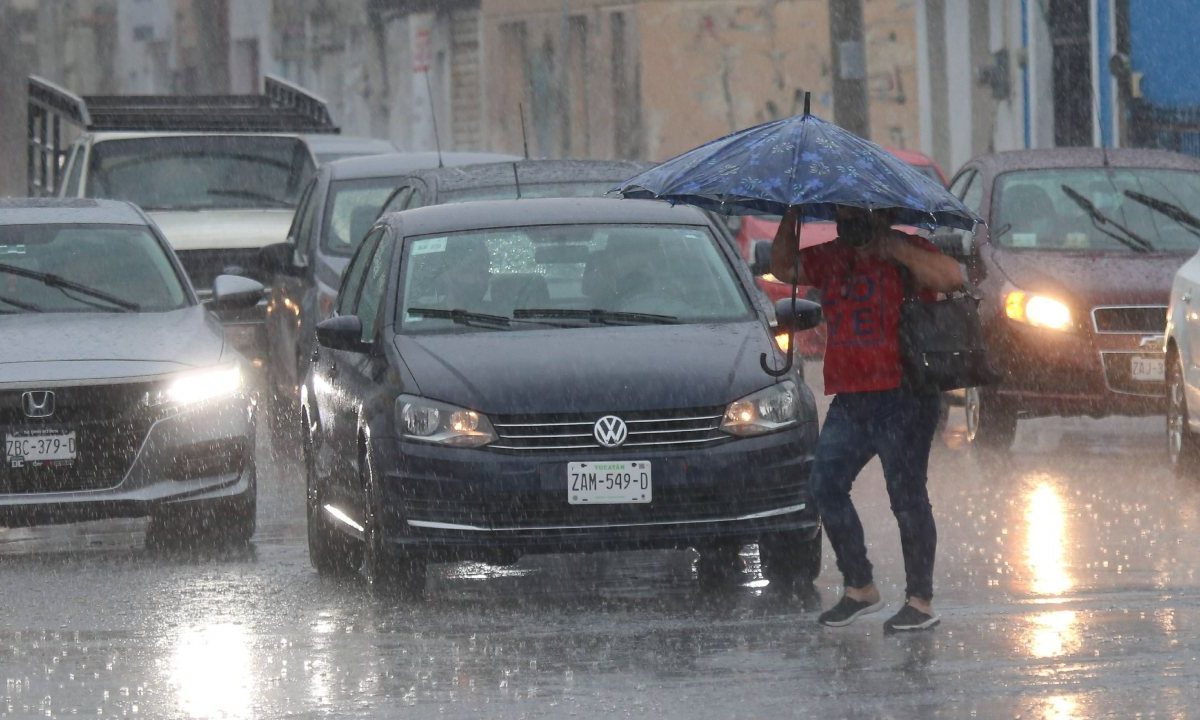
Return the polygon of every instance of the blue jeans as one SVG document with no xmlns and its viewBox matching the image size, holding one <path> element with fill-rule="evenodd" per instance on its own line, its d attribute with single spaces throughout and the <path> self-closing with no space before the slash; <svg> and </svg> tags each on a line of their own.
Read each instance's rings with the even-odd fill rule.
<svg viewBox="0 0 1200 720">
<path fill-rule="evenodd" d="M 872 457 L 879 455 L 892 510 L 897 519 L 906 574 L 906 596 L 932 600 L 932 580 L 937 533 L 926 486 L 929 453 L 938 422 L 940 398 L 936 395 L 915 395 L 904 389 L 886 391 L 838 394 L 834 398 L 820 434 L 811 479 L 811 489 L 827 535 L 837 557 L 837 564 L 847 587 L 861 587 L 873 582 L 872 566 L 868 559 L 862 525 L 849 495 L 857 475 Z"/>
</svg>

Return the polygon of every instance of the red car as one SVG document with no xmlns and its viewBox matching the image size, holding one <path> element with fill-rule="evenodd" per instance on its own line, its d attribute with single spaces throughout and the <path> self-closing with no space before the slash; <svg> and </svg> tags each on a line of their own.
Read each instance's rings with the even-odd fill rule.
<svg viewBox="0 0 1200 720">
<path fill-rule="evenodd" d="M 752 262 L 754 245 L 761 240 L 769 242 L 774 238 L 779 222 L 778 216 L 745 216 L 736 230 L 736 240 L 741 254 L 748 262 Z M 797 351 L 804 357 L 822 357 L 825 347 L 825 325 L 821 324 L 810 330 L 796 333 L 794 340 Z M 930 158 L 916 151 L 888 148 L 891 153 L 942 184 L 946 185 L 946 178 L 937 163 Z M 806 224 L 801 231 L 800 243 L 802 248 L 833 240 L 836 236 L 835 224 L 831 222 L 816 222 Z M 756 282 L 772 302 L 791 297 L 792 286 L 778 281 L 770 274 L 755 277 Z M 810 286 L 799 286 L 797 293 L 798 297 L 820 302 L 816 289 Z"/>
</svg>

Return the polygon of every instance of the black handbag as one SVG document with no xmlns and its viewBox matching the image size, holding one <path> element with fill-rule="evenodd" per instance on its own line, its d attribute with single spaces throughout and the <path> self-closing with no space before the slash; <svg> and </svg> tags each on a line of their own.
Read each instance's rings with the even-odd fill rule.
<svg viewBox="0 0 1200 720">
<path fill-rule="evenodd" d="M 928 302 L 921 300 L 915 289 L 911 274 L 906 268 L 900 267 L 904 285 L 904 297 L 901 307 L 899 326 L 900 347 L 906 386 L 914 392 L 923 394 L 995 384 L 1000 377 L 990 366 L 978 310 L 980 301 L 977 291 L 969 286 L 948 294 L 944 299 Z"/>
</svg>

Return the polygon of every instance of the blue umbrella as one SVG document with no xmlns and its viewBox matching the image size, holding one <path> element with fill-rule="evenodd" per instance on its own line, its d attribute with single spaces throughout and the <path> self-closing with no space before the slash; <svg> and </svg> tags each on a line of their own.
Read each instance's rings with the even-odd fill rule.
<svg viewBox="0 0 1200 720">
<path fill-rule="evenodd" d="M 802 220 L 834 220 L 837 205 L 874 209 L 893 208 L 897 223 L 929 228 L 947 226 L 970 230 L 982 220 L 944 187 L 879 146 L 808 113 L 807 95 L 804 114 L 751 127 L 720 138 L 666 161 L 630 179 L 613 190 L 628 198 L 653 198 L 692 205 L 725 214 L 783 214 L 790 206 L 802 206 Z"/>
</svg>

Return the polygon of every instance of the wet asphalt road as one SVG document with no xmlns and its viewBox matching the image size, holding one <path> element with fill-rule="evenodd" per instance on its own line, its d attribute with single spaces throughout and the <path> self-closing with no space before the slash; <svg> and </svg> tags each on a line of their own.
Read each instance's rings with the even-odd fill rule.
<svg viewBox="0 0 1200 720">
<path fill-rule="evenodd" d="M 691 552 L 660 552 L 527 558 L 507 569 L 472 564 L 434 565 L 425 602 L 406 604 L 373 598 L 360 581 L 322 581 L 308 565 L 304 536 L 302 476 L 293 453 L 272 451 L 265 431 L 260 445 L 260 528 L 250 552 L 160 557 L 142 551 L 143 520 L 0 531 L 0 718 L 65 717 L 229 718 L 384 717 L 577 717 L 724 718 L 728 717 L 979 718 L 1200 718 L 1200 482 L 1177 479 L 1161 467 L 1161 420 L 1045 420 L 1023 423 L 1012 457 L 984 462 L 961 449 L 938 447 L 932 461 L 930 487 L 940 532 L 936 603 L 944 623 L 920 636 L 884 637 L 880 623 L 902 602 L 903 574 L 896 532 L 877 463 L 870 465 L 854 492 L 867 532 L 878 582 L 890 603 L 885 612 L 838 631 L 819 627 L 815 615 L 837 599 L 840 581 L 827 546 L 824 573 L 808 595 L 782 602 L 765 594 L 752 547 L 744 551 L 747 569 L 743 584 L 725 593 L 704 594 L 694 584 Z M 953 413 L 945 441 L 961 444 L 961 413 Z"/>
</svg>

